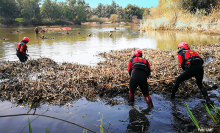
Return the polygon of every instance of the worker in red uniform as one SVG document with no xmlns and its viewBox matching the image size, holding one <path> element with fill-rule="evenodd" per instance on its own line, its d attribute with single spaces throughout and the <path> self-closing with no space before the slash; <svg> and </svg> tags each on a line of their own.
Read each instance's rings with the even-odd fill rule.
<svg viewBox="0 0 220 133">
<path fill-rule="evenodd" d="M 129 100 L 132 102 L 134 102 L 134 94 L 137 87 L 139 86 L 142 92 L 149 107 L 153 107 L 153 105 L 151 97 L 149 95 L 148 88 L 148 84 L 147 79 L 149 76 L 151 72 L 151 70 L 150 65 L 148 61 L 142 57 L 142 51 L 140 50 L 136 50 L 134 53 L 133 57 L 130 60 L 128 64 L 128 71 L 130 76 L 129 89 Z"/>
<path fill-rule="evenodd" d="M 35 27 L 35 30 L 34 30 L 37 35 L 39 31 L 38 28 L 39 27 Z"/>
<path fill-rule="evenodd" d="M 24 37 L 18 44 L 16 49 L 17 53 L 16 52 L 17 56 L 21 62 L 23 62 L 27 61 L 29 55 L 26 54 L 27 49 L 27 45 L 25 45 L 29 42 L 29 38 L 28 37 Z"/>
<path fill-rule="evenodd" d="M 202 66 L 204 62 L 203 60 L 196 51 L 192 50 L 189 48 L 187 43 L 185 42 L 181 42 L 178 46 L 179 51 L 178 52 L 178 57 L 180 65 L 184 71 L 179 75 L 175 81 L 174 85 L 172 89 L 171 99 L 173 99 L 175 98 L 175 94 L 178 89 L 180 83 L 191 78 L 191 77 L 195 77 L 197 85 L 199 88 L 204 97 L 205 101 L 206 99 L 207 104 L 213 104 L 213 103 L 208 96 L 206 88 L 204 87 L 202 83 L 204 72 L 203 66 Z"/>
</svg>

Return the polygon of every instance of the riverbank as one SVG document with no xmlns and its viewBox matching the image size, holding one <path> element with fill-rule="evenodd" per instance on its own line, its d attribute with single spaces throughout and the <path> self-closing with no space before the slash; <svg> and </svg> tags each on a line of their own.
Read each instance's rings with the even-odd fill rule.
<svg viewBox="0 0 220 133">
<path fill-rule="evenodd" d="M 70 21 L 60 20 L 61 19 L 57 20 L 45 20 L 41 22 L 42 21 L 36 22 L 38 21 L 25 21 L 21 18 L 22 19 L 17 19 L 16 21 L 10 22 L 2 22 L 0 23 L 0 27 L 10 27 L 25 26 L 39 26 L 43 25 L 47 26 L 62 25 L 77 25 Z"/>
<path fill-rule="evenodd" d="M 24 18 L 19 18 L 15 19 L 15 21 L 10 20 L 10 22 L 6 21 L 7 20 L 0 22 L 0 27 L 8 27 L 25 26 L 43 26 L 41 25 L 47 26 L 64 25 L 80 25 L 80 24 L 72 22 L 73 21 L 69 21 L 60 19 L 54 20 L 50 20 L 46 19 L 42 21 L 27 21 L 22 19 Z M 114 23 L 109 21 L 105 21 L 101 22 L 97 21 L 98 22 L 94 21 L 92 21 L 81 23 L 81 25 L 98 25 L 103 24 L 107 25 L 105 24 L 112 25 L 110 24 L 115 25 L 120 25 L 124 26 L 129 25 L 129 26 L 133 25 L 137 26 L 141 25 L 139 23 L 123 22 L 114 22 Z"/>
<path fill-rule="evenodd" d="M 150 30 L 171 30 L 184 32 L 191 33 L 199 33 L 211 35 L 220 35 L 220 29 L 216 27 L 219 27 L 220 25 L 220 24 L 216 25 L 212 25 L 212 23 L 205 26 L 208 27 L 210 28 L 208 29 L 202 28 L 198 28 L 198 27 L 200 24 L 197 25 L 197 27 L 188 26 L 174 27 L 167 27 L 163 24 L 167 23 L 162 21 L 164 20 L 158 20 L 162 22 L 160 24 L 155 26 L 156 25 L 152 26 L 152 24 L 155 24 L 159 21 L 157 20 L 148 20 L 144 22 L 140 27 L 140 31 L 144 32 Z"/>
</svg>

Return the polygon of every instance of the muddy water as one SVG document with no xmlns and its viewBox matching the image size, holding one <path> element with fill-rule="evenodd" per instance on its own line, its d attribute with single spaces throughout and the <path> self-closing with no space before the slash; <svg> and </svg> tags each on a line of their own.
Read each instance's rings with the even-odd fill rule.
<svg viewBox="0 0 220 133">
<path fill-rule="evenodd" d="M 70 34 L 66 34 L 65 28 L 62 33 L 58 30 L 52 31 L 47 33 L 35 35 L 34 30 L 33 32 L 34 27 L 24 27 L 0 28 L 0 38 L 6 38 L 6 40 L 0 40 L 0 60 L 3 61 L 19 61 L 18 60 L 15 54 L 15 48 L 18 42 L 25 36 L 29 37 L 30 41 L 28 45 L 28 54 L 35 59 L 42 57 L 48 57 L 58 62 L 77 62 L 81 64 L 94 65 L 101 60 L 97 55 L 99 52 L 129 48 L 146 48 L 170 50 L 175 50 L 178 43 L 184 41 L 194 45 L 204 43 L 215 43 L 219 42 L 220 36 L 210 36 L 191 33 L 188 34 L 180 32 L 160 32 L 156 31 L 143 33 L 138 31 L 138 27 L 121 27 L 117 25 L 106 25 L 102 26 L 71 26 L 71 30 L 66 31 Z M 201 126 L 211 130 L 210 126 L 206 125 L 207 122 L 213 123 L 207 119 L 205 111 L 205 110 L 202 104 L 204 100 L 192 97 L 186 99 L 176 98 L 174 101 L 170 100 L 170 94 L 159 95 L 155 94 L 150 94 L 154 104 L 154 108 L 148 108 L 146 103 L 143 97 L 135 97 L 135 101 L 134 105 L 128 104 L 127 99 L 116 97 L 118 101 L 118 105 L 110 105 L 101 99 L 94 99 L 94 101 L 89 101 L 85 98 L 79 99 L 67 105 L 58 105 L 50 104 L 36 105 L 32 110 L 28 105 L 24 106 L 13 102 L 15 101 L 5 101 L 1 98 L 0 107 L 0 115 L 23 114 L 28 113 L 42 114 L 59 118 L 75 123 L 81 126 L 86 127 L 94 131 L 99 132 L 99 128 L 93 124 L 100 125 L 101 123 L 99 120 L 103 117 L 103 127 L 110 132 L 114 132 L 118 133 L 125 132 L 188 132 L 195 131 L 196 128 L 187 113 L 187 111 L 183 103 L 186 102 L 199 122 Z M 28 132 L 28 126 L 26 127 L 29 118 L 32 123 L 32 128 L 33 132 L 45 132 L 46 128 L 51 130 L 49 132 L 84 132 L 81 127 L 65 122 L 51 118 L 33 115 L 26 116 L 17 116 L 0 118 L 0 132 L 15 133 L 20 132 Z M 219 102 L 219 89 L 209 92 L 209 94 L 217 107 L 220 107 Z M 116 26 L 118 31 L 111 33 L 113 34 L 111 38 L 109 37 L 109 31 L 113 31 Z M 38 39 L 43 35 L 48 38 L 54 37 L 56 39 Z M 16 30 L 19 30 L 23 33 L 9 33 Z M 91 33 L 91 37 L 86 36 Z M 48 28 L 52 30 L 52 27 L 45 27 Z"/>
</svg>

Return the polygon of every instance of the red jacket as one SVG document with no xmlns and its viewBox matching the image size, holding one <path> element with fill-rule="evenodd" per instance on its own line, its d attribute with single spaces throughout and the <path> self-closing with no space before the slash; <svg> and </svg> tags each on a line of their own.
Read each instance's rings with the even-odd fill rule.
<svg viewBox="0 0 220 133">
<path fill-rule="evenodd" d="M 132 59 L 129 60 L 128 65 L 128 71 L 130 76 L 132 77 L 132 70 L 135 69 L 141 69 L 145 71 L 148 71 L 148 76 L 149 76 L 151 69 L 150 64 L 147 60 L 142 57 L 136 57 L 135 54 L 132 58 Z"/>
<path fill-rule="evenodd" d="M 19 52 L 23 54 L 26 54 L 27 48 L 26 44 L 25 43 L 21 41 L 21 42 L 18 43 L 17 48 L 17 52 Z"/>
<path fill-rule="evenodd" d="M 203 61 L 197 52 L 193 50 L 189 49 L 182 48 L 178 53 L 178 57 L 180 65 L 184 71 L 186 66 L 186 65 L 190 63 L 190 61 L 188 59 L 191 57 L 195 57 L 200 58 L 202 62 L 203 62 Z"/>
</svg>

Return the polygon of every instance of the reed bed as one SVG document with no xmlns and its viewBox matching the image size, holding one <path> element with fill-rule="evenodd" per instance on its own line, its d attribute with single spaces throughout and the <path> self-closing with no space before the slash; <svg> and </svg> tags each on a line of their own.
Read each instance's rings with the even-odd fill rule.
<svg viewBox="0 0 220 133">
<path fill-rule="evenodd" d="M 207 15 L 206 16 L 206 12 L 202 10 L 197 10 L 197 12 L 193 14 L 193 13 L 188 12 L 181 10 L 167 11 L 166 13 L 160 14 L 156 8 L 151 10 L 153 15 L 147 19 L 143 20 L 143 24 L 141 25 L 140 30 L 144 31 L 149 30 L 177 30 L 186 31 L 201 32 L 207 34 L 214 34 L 219 35 L 220 33 L 220 17 L 219 13 L 220 11 L 220 7 L 216 7 L 210 10 L 212 11 Z"/>
<path fill-rule="evenodd" d="M 103 97 L 103 99 L 108 101 L 109 104 L 122 104 L 124 103 L 118 100 L 113 100 L 114 97 L 119 96 L 126 98 L 128 98 L 128 86 L 115 87 L 116 85 L 128 83 L 130 78 L 127 69 L 127 64 L 136 49 L 132 48 L 133 49 L 126 49 L 101 53 L 97 56 L 105 57 L 105 61 L 98 63 L 97 66 L 90 66 L 73 63 L 65 63 L 59 64 L 48 58 L 42 58 L 34 60 L 30 60 L 24 63 L 16 62 L 0 62 L 0 77 L 1 81 L 0 86 L 0 91 L 1 97 L 21 104 L 36 103 L 65 104 L 78 98 L 85 97 L 89 100 L 95 100 L 99 97 Z M 177 51 L 171 51 L 148 49 L 142 49 L 144 57 L 151 63 L 152 72 L 148 80 L 150 81 L 154 81 L 177 76 L 182 72 L 177 57 Z M 212 58 L 212 61 L 204 64 L 205 77 L 208 80 L 203 82 L 208 90 L 216 89 L 220 83 L 219 77 L 220 67 L 219 69 L 220 51 L 219 44 L 202 44 L 200 45 L 192 46 L 201 56 L 206 61 Z M 186 98 L 190 95 L 200 93 L 194 78 L 182 83 L 176 95 L 180 97 Z M 158 82 L 153 82 L 149 84 L 150 93 L 163 94 L 170 93 L 173 85 L 173 80 L 166 80 Z M 138 88 L 136 95 L 141 96 L 142 94 Z"/>
</svg>

